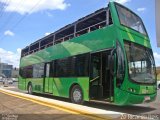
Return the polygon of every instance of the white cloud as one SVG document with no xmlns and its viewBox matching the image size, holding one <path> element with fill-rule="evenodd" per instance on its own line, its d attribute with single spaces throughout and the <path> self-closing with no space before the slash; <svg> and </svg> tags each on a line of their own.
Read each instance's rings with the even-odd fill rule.
<svg viewBox="0 0 160 120">
<path fill-rule="evenodd" d="M 14 36 L 15 35 L 12 31 L 8 30 L 4 32 L 4 35 L 9 36 Z"/>
<path fill-rule="evenodd" d="M 156 66 L 160 66 L 160 54 L 156 52 L 155 51 L 154 55 Z"/>
<path fill-rule="evenodd" d="M 140 8 L 138 8 L 137 11 L 142 12 L 143 12 L 147 9 L 144 7 Z"/>
<path fill-rule="evenodd" d="M 47 32 L 46 34 L 45 32 L 45 36 L 47 36 L 51 34 L 52 33 Z"/>
<path fill-rule="evenodd" d="M 1 62 L 6 63 L 7 63 L 14 66 L 15 67 L 19 67 L 19 63 L 20 59 L 21 50 L 19 47 L 15 53 L 10 51 L 5 50 L 1 48 L 0 49 L 0 56 Z"/>
<path fill-rule="evenodd" d="M 117 2 L 121 4 L 124 4 L 131 1 L 132 0 L 115 0 L 113 1 Z"/>
<path fill-rule="evenodd" d="M 46 12 L 47 16 L 49 17 L 53 17 L 53 16 L 50 12 Z"/>
<path fill-rule="evenodd" d="M 5 4 L 6 6 L 6 7 L 5 11 L 10 12 L 15 12 L 19 13 L 23 15 L 24 14 L 29 14 L 34 13 L 39 11 L 48 10 L 56 10 L 56 9 L 60 10 L 64 10 L 69 6 L 71 5 L 67 3 L 66 4 L 65 0 L 10 0 L 9 3 L 6 4 L 6 0 L 0 0 L 0 2 Z"/>
</svg>

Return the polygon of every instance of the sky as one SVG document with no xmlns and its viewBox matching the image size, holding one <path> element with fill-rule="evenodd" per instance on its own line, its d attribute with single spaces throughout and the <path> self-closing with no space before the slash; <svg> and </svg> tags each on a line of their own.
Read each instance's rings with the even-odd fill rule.
<svg viewBox="0 0 160 120">
<path fill-rule="evenodd" d="M 19 62 L 21 49 L 39 39 L 57 30 L 62 27 L 75 21 L 82 17 L 83 17 L 99 9 L 108 5 L 108 0 L 52 0 L 0 0 L 0 57 L 1 61 L 6 63 L 11 64 L 15 67 L 19 67 Z M 145 25 L 150 38 L 157 67 L 160 66 L 160 48 L 157 47 L 155 25 L 155 0 L 114 0 L 131 9 L 141 17 Z"/>
</svg>

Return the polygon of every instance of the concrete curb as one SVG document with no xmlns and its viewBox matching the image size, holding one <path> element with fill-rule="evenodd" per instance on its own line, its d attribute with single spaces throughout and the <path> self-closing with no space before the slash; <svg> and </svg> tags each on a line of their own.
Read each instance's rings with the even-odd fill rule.
<svg viewBox="0 0 160 120">
<path fill-rule="evenodd" d="M 16 92 L 9 90 L 5 90 L 7 89 L 0 88 L 0 92 L 8 95 L 16 97 L 30 101 L 35 102 L 35 103 L 50 107 L 61 110 L 67 112 L 71 113 L 72 114 L 78 114 L 94 119 L 100 119 L 102 120 L 119 118 L 123 114 L 125 113 L 121 113 L 112 111 L 103 110 L 95 108 L 87 107 L 88 106 L 79 105 L 75 104 L 62 101 L 52 99 L 48 98 L 41 97 L 27 94 L 23 93 Z"/>
</svg>

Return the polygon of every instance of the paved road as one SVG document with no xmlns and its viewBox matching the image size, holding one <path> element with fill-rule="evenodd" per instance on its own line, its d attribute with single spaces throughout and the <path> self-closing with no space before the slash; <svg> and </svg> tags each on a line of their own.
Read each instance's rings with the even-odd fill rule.
<svg viewBox="0 0 160 120">
<path fill-rule="evenodd" d="M 158 94 L 156 99 L 157 100 L 151 103 L 137 105 L 131 106 L 120 106 L 105 104 L 100 103 L 86 102 L 85 105 L 91 107 L 107 110 L 118 112 L 126 113 L 136 115 L 151 115 L 155 114 L 159 116 L 160 119 L 160 90 L 158 90 Z M 68 101 L 69 103 L 69 100 L 67 99 L 59 98 L 51 96 L 46 95 L 36 94 L 38 96 L 46 97 L 50 98 L 57 99 L 64 101 Z M 11 85 L 8 87 L 5 88 L 10 90 L 22 92 L 23 91 L 21 91 L 17 89 L 17 85 L 16 84 L 12 84 L 14 85 Z"/>
<path fill-rule="evenodd" d="M 19 120 L 67 120 L 65 119 L 72 120 L 87 120 L 91 119 L 84 116 L 78 115 L 74 115 L 67 112 L 66 112 L 49 107 L 44 106 L 30 101 L 21 99 L 16 97 L 14 97 L 1 93 L 0 94 L 0 115 L 0 120 Z"/>
</svg>

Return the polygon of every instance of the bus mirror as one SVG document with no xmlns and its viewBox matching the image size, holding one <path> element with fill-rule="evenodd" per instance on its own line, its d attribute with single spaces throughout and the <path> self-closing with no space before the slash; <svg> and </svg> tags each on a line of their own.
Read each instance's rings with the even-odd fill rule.
<svg viewBox="0 0 160 120">
<path fill-rule="evenodd" d="M 109 57 L 109 61 L 110 71 L 113 76 L 114 76 L 114 65 L 115 61 L 114 57 L 116 50 L 117 49 L 113 49 L 111 52 L 111 55 Z"/>
</svg>

